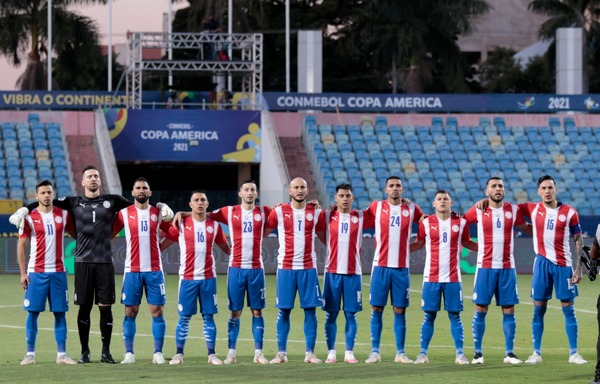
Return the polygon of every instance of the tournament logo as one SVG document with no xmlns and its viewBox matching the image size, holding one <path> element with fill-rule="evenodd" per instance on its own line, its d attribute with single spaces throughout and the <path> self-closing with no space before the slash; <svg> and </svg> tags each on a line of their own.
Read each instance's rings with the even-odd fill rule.
<svg viewBox="0 0 600 384">
<path fill-rule="evenodd" d="M 314 218 L 312 214 L 311 213 L 307 213 L 309 214 L 306 214 L 306 220 L 309 221 L 313 221 L 313 217 Z"/>
<path fill-rule="evenodd" d="M 254 220 L 257 222 L 261 221 L 262 219 L 261 215 L 259 214 L 255 214 L 254 216 Z"/>
<path fill-rule="evenodd" d="M 407 210 L 402 210 L 402 216 L 404 217 L 408 217 L 409 215 L 409 211 Z"/>
<path fill-rule="evenodd" d="M 459 232 L 460 229 L 458 225 L 452 225 L 451 230 L 456 233 Z"/>
<path fill-rule="evenodd" d="M 58 216 L 56 216 L 54 220 L 57 224 L 61 224 L 63 221 L 62 217 Z"/>
<path fill-rule="evenodd" d="M 359 222 L 359 219 L 355 216 L 354 216 L 351 218 L 351 222 L 355 224 Z"/>
<path fill-rule="evenodd" d="M 510 212 L 505 212 L 505 216 L 507 219 L 511 219 L 512 217 L 512 213 Z"/>
<path fill-rule="evenodd" d="M 206 228 L 207 232 L 212 234 L 214 231 L 213 227 L 210 226 Z"/>
<path fill-rule="evenodd" d="M 156 222 L 157 222 L 158 218 L 156 214 L 152 214 L 150 217 L 151 221 Z"/>
<path fill-rule="evenodd" d="M 562 214 L 558 216 L 558 220 L 562 222 L 566 222 L 567 219 L 565 215 L 563 214 Z"/>
<path fill-rule="evenodd" d="M 111 207 L 111 203 L 108 201 L 104 201 L 103 203 L 103 207 L 107 209 Z"/>
</svg>

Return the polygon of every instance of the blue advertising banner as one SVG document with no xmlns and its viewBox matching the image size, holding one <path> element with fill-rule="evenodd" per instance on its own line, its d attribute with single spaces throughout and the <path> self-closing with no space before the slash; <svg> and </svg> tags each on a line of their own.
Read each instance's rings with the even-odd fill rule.
<svg viewBox="0 0 600 384">
<path fill-rule="evenodd" d="M 277 93 L 269 92 L 263 94 L 270 111 L 292 111 L 308 110 L 354 112 L 457 112 L 478 113 L 500 112 L 509 113 L 551 113 L 565 111 L 600 112 L 600 95 L 588 95 L 516 94 L 506 95 L 493 94 L 479 95 L 447 94 L 421 94 L 417 95 L 397 94 L 345 94 L 329 93 L 325 94 L 303 93 Z"/>
<path fill-rule="evenodd" d="M 230 162 L 259 163 L 261 138 L 260 125 L 260 111 L 211 111 L 189 110 L 144 110 L 106 109 L 105 114 L 115 155 L 117 161 L 218 162 Z"/>
</svg>

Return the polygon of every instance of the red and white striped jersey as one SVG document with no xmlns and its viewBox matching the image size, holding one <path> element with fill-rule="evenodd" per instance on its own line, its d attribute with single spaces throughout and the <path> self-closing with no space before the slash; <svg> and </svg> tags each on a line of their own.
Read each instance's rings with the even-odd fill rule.
<svg viewBox="0 0 600 384">
<path fill-rule="evenodd" d="M 278 232 L 279 247 L 278 252 L 278 268 L 292 270 L 305 270 L 316 268 L 315 236 L 316 232 L 325 230 L 325 216 L 323 211 L 308 203 L 304 209 L 295 209 L 289 204 L 284 204 L 272 210 L 268 218 L 267 227 L 272 228 L 277 228 Z"/>
<path fill-rule="evenodd" d="M 253 210 L 246 210 L 240 205 L 223 207 L 212 212 L 210 217 L 214 220 L 228 225 L 232 244 L 229 265 L 234 267 L 248 269 L 254 269 L 263 268 L 262 251 L 262 241 L 264 234 L 264 227 L 267 219 L 271 211 L 270 207 L 255 206 Z"/>
<path fill-rule="evenodd" d="M 171 223 L 164 222 L 158 208 L 151 206 L 147 209 L 139 209 L 134 204 L 119 211 L 114 220 L 113 225 L 113 233 L 117 232 L 124 228 L 126 241 L 126 258 L 124 264 L 124 272 L 147 272 L 162 271 L 162 261 L 159 243 L 160 239 L 160 230 L 167 232 Z"/>
<path fill-rule="evenodd" d="M 223 244 L 227 241 L 219 223 L 209 218 L 202 222 L 196 221 L 190 216 L 180 221 L 178 229 L 170 227 L 166 237 L 174 241 L 178 241 L 180 249 L 180 260 L 179 277 L 185 280 L 203 280 L 216 277 L 216 270 L 215 259 L 213 253 L 214 244 Z"/>
<path fill-rule="evenodd" d="M 436 215 L 430 215 L 419 224 L 418 240 L 425 240 L 426 244 L 426 259 L 423 277 L 423 282 L 461 282 L 460 262 L 462 247 L 462 242 L 469 240 L 469 231 L 465 218 L 453 217 L 441 221 Z"/>
<path fill-rule="evenodd" d="M 375 223 L 375 250 L 373 266 L 396 268 L 408 268 L 410 263 L 409 257 L 410 257 L 409 245 L 412 232 L 412 222 L 418 223 L 423 213 L 418 205 L 412 203 L 409 205 L 390 205 L 388 201 L 374 201 L 364 213 L 373 216 Z"/>
<path fill-rule="evenodd" d="M 477 268 L 508 269 L 515 268 L 514 251 L 514 226 L 525 224 L 525 221 L 522 216 L 517 205 L 506 202 L 504 202 L 502 207 L 498 208 L 489 207 L 484 211 L 473 206 L 464 216 L 468 224 L 477 223 L 478 249 Z"/>
<path fill-rule="evenodd" d="M 44 213 L 34 209 L 25 219 L 23 228 L 19 232 L 19 238 L 30 238 L 30 253 L 27 272 L 65 272 L 64 259 L 64 234 L 67 227 L 72 228 L 73 224 L 67 211 L 53 206 L 52 212 Z"/>
<path fill-rule="evenodd" d="M 572 266 L 572 257 L 569 242 L 570 236 L 582 233 L 577 212 L 573 208 L 566 204 L 562 204 L 556 208 L 548 208 L 541 202 L 536 203 L 528 203 L 518 204 L 523 215 L 530 218 L 533 226 L 533 238 L 534 252 L 538 255 L 544 257 L 559 266 Z"/>
<path fill-rule="evenodd" d="M 361 211 L 353 210 L 349 213 L 341 213 L 336 210 L 334 211 L 327 211 L 325 221 L 328 227 L 326 234 L 327 255 L 325 265 L 325 273 L 331 273 L 353 275 L 362 275 L 361 261 L 362 233 L 364 228 L 372 228 L 374 224 L 372 216 L 366 215 Z"/>
</svg>

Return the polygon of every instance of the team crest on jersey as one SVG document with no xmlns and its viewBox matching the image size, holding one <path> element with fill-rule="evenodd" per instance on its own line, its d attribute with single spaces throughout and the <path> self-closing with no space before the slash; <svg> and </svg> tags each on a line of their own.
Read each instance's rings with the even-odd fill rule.
<svg viewBox="0 0 600 384">
<path fill-rule="evenodd" d="M 61 222 L 63 221 L 62 217 L 58 216 L 56 216 L 55 219 L 54 219 L 57 224 L 63 223 Z"/>
<path fill-rule="evenodd" d="M 505 218 L 509 219 L 513 219 L 511 218 L 513 217 L 511 212 L 505 212 Z"/>
<path fill-rule="evenodd" d="M 558 216 L 558 220 L 562 222 L 565 222 L 567 218 L 566 217 L 564 214 L 562 214 Z"/>
<path fill-rule="evenodd" d="M 262 220 L 262 216 L 259 214 L 255 214 L 254 216 L 254 220 L 257 222 L 261 221 Z"/>
<path fill-rule="evenodd" d="M 27 299 L 25 299 L 23 303 L 24 308 L 25 307 L 29 307 L 30 305 L 30 301 Z"/>
<path fill-rule="evenodd" d="M 355 224 L 359 222 L 359 220 L 356 216 L 352 216 L 351 221 L 351 222 Z"/>
<path fill-rule="evenodd" d="M 460 229 L 458 225 L 452 225 L 451 230 L 456 233 L 459 232 Z"/>
<path fill-rule="evenodd" d="M 306 220 L 308 221 L 312 221 L 314 217 L 313 216 L 311 213 L 307 213 L 309 214 L 306 214 Z"/>
<path fill-rule="evenodd" d="M 104 201 L 103 203 L 103 207 L 107 209 L 111 207 L 111 203 L 108 201 Z"/>
<path fill-rule="evenodd" d="M 210 226 L 206 228 L 207 232 L 212 234 L 214 231 L 214 230 L 212 226 Z"/>
<path fill-rule="evenodd" d="M 150 217 L 151 221 L 156 222 L 157 222 L 158 218 L 156 214 L 152 214 Z"/>
<path fill-rule="evenodd" d="M 408 217 L 409 215 L 409 211 L 407 210 L 402 210 L 402 216 L 404 217 Z"/>
</svg>

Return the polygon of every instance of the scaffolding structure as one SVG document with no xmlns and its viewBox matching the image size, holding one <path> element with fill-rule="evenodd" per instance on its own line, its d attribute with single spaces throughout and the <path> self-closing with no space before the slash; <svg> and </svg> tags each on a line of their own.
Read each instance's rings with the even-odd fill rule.
<svg viewBox="0 0 600 384">
<path fill-rule="evenodd" d="M 242 91 L 252 98 L 252 104 L 256 110 L 260 108 L 262 97 L 262 80 L 263 38 L 262 34 L 238 34 L 216 33 L 176 33 L 146 32 L 134 32 L 128 41 L 129 63 L 127 67 L 126 84 L 127 99 L 132 109 L 141 109 L 143 104 L 142 97 L 142 74 L 149 71 L 178 72 L 203 72 L 210 75 L 235 76 L 241 77 Z M 190 59 L 182 60 L 176 59 L 146 60 L 142 57 L 144 49 L 161 49 L 163 54 L 169 50 L 186 49 L 192 49 L 198 52 L 196 60 Z M 227 57 L 220 60 L 216 53 L 221 50 L 227 52 Z"/>
</svg>

